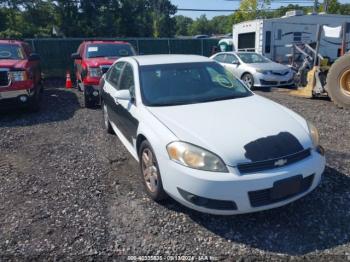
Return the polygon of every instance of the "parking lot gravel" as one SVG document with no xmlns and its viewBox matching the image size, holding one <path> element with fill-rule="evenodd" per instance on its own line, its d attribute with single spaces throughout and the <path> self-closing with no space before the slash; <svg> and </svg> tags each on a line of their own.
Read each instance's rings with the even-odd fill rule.
<svg viewBox="0 0 350 262">
<path fill-rule="evenodd" d="M 315 191 L 300 200 L 281 208 L 257 213 L 233 216 L 213 216 L 192 211 L 171 200 L 166 203 L 158 204 L 148 199 L 140 182 L 138 164 L 128 153 L 116 136 L 105 134 L 102 128 L 100 109 L 83 109 L 82 95 L 78 91 L 59 88 L 48 88 L 45 92 L 42 110 L 38 113 L 27 113 L 20 111 L 3 111 L 0 115 L 0 260 L 110 260 L 136 259 L 128 256 L 145 255 L 162 256 L 163 260 L 174 258 L 169 256 L 188 256 L 181 259 L 200 259 L 199 255 L 210 256 L 212 260 L 234 260 L 249 261 L 272 260 L 302 260 L 327 261 L 350 260 L 350 110 L 339 109 L 332 103 L 324 99 L 303 99 L 290 96 L 278 90 L 267 92 L 257 91 L 257 94 L 265 96 L 294 110 L 319 127 L 322 145 L 326 148 L 327 166 L 322 183 Z M 231 112 L 233 122 L 235 113 Z"/>
</svg>

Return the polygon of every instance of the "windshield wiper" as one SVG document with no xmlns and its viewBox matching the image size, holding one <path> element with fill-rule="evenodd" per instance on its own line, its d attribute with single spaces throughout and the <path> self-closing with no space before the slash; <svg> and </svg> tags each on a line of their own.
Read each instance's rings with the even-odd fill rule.
<svg viewBox="0 0 350 262">
<path fill-rule="evenodd" d="M 220 97 L 208 99 L 201 101 L 202 102 L 212 102 L 216 101 L 227 100 L 239 98 L 245 97 L 248 95 L 236 95 L 234 96 Z"/>
<path fill-rule="evenodd" d="M 88 57 L 91 58 L 96 58 L 105 57 L 109 57 L 111 56 L 101 55 L 96 55 L 98 56 Z"/>
</svg>

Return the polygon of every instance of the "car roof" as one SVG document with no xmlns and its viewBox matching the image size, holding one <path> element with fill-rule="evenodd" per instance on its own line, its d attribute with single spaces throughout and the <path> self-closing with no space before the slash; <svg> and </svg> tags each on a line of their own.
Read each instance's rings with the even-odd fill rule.
<svg viewBox="0 0 350 262">
<path fill-rule="evenodd" d="M 85 44 L 104 44 L 108 43 L 115 44 L 129 44 L 128 42 L 122 41 L 106 40 L 87 40 L 82 42 Z"/>
<path fill-rule="evenodd" d="M 20 45 L 24 43 L 23 41 L 12 39 L 0 39 L 0 43 L 5 44 L 11 44 Z"/>
<path fill-rule="evenodd" d="M 133 56 L 132 58 L 136 60 L 140 66 L 149 65 L 169 64 L 188 63 L 209 62 L 213 62 L 212 60 L 206 57 L 197 55 L 179 55 L 171 54 L 169 55 L 151 55 Z"/>
<path fill-rule="evenodd" d="M 255 53 L 256 55 L 256 52 L 250 51 L 229 51 L 225 52 L 219 52 L 214 55 L 225 54 L 234 54 L 249 53 Z"/>
</svg>

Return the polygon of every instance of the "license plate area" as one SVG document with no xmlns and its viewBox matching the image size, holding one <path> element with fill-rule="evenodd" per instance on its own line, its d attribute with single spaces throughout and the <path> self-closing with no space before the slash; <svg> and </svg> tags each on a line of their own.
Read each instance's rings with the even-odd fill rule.
<svg viewBox="0 0 350 262">
<path fill-rule="evenodd" d="M 294 195 L 298 194 L 301 190 L 302 186 L 303 177 L 302 175 L 299 175 L 291 177 L 285 179 L 274 182 L 273 187 L 270 191 L 270 196 L 272 200 L 277 200 L 287 198 Z"/>
</svg>

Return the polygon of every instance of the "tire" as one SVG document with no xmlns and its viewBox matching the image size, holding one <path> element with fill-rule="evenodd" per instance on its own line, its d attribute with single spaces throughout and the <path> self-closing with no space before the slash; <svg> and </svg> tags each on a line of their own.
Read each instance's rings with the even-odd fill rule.
<svg viewBox="0 0 350 262">
<path fill-rule="evenodd" d="M 327 83 L 325 88 L 332 101 L 340 108 L 350 108 L 350 84 L 349 86 L 350 80 L 350 54 L 347 54 L 337 59 L 330 69 L 328 73 L 326 81 Z"/>
<path fill-rule="evenodd" d="M 253 76 L 249 73 L 246 73 L 242 75 L 241 79 L 246 85 L 249 89 L 252 89 L 254 86 L 254 80 Z"/>
<path fill-rule="evenodd" d="M 105 128 L 106 133 L 110 134 L 114 134 L 113 128 L 112 127 L 110 123 L 109 117 L 108 115 L 107 106 L 102 102 L 102 123 L 104 130 Z"/>
<path fill-rule="evenodd" d="M 90 100 L 84 91 L 84 104 L 85 108 L 93 108 L 95 106 L 95 102 Z"/>
<path fill-rule="evenodd" d="M 146 139 L 140 145 L 139 153 L 140 175 L 146 192 L 150 198 L 157 202 L 160 202 L 168 198 L 166 193 L 163 188 L 161 177 L 157 160 L 153 150 L 150 144 Z"/>
</svg>

